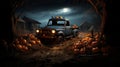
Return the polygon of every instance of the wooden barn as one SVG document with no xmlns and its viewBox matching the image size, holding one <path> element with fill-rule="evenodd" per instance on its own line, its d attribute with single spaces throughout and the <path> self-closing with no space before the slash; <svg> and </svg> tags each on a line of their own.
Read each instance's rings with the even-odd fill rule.
<svg viewBox="0 0 120 67">
<path fill-rule="evenodd" d="M 36 29 L 40 28 L 40 25 L 41 23 L 37 21 L 32 19 L 25 16 L 22 18 L 17 19 L 16 29 L 16 33 L 19 35 L 28 34 L 30 33 L 35 34 Z"/>
</svg>

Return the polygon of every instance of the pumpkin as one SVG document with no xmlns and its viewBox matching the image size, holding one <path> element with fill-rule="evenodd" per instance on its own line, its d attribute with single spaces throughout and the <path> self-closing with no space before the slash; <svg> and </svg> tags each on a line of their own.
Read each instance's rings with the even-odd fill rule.
<svg viewBox="0 0 120 67">
<path fill-rule="evenodd" d="M 34 35 L 34 38 L 33 39 L 37 41 L 38 40 Z"/>
<path fill-rule="evenodd" d="M 16 39 L 15 42 L 15 44 L 19 44 L 20 43 L 18 39 Z"/>
<path fill-rule="evenodd" d="M 22 39 L 21 43 L 22 41 L 22 44 L 27 44 L 27 40 L 26 39 Z"/>
<path fill-rule="evenodd" d="M 80 44 L 78 42 L 74 44 L 76 45 L 76 46 Z"/>
<path fill-rule="evenodd" d="M 31 44 L 34 45 L 36 45 L 36 41 L 32 40 L 31 39 Z"/>
<path fill-rule="evenodd" d="M 33 34 L 29 34 L 30 39 L 36 40 L 34 39 L 36 38 Z"/>
<path fill-rule="evenodd" d="M 19 41 L 15 41 L 14 44 L 19 44 L 20 42 Z"/>
<path fill-rule="evenodd" d="M 77 44 L 76 46 L 75 44 L 74 49 L 78 48 Z"/>
<path fill-rule="evenodd" d="M 100 39 L 96 38 L 95 37 L 95 41 L 98 41 Z"/>
<path fill-rule="evenodd" d="M 31 47 L 32 46 L 31 43 L 28 43 L 27 46 Z"/>
<path fill-rule="evenodd" d="M 96 46 L 97 46 L 97 41 L 93 41 L 91 44 L 93 47 Z"/>
<path fill-rule="evenodd" d="M 16 45 L 18 49 L 22 49 L 24 47 L 20 44 L 18 44 Z"/>
<path fill-rule="evenodd" d="M 85 53 L 86 48 L 84 47 L 80 49 L 80 53 L 83 54 Z"/>
<path fill-rule="evenodd" d="M 95 53 L 99 51 L 99 48 L 97 47 L 93 47 L 92 50 L 93 53 Z"/>
<path fill-rule="evenodd" d="M 37 44 L 41 44 L 41 41 L 39 40 L 36 41 Z"/>
<path fill-rule="evenodd" d="M 98 39 L 99 37 L 98 33 L 97 35 L 96 33 L 95 38 Z"/>
<path fill-rule="evenodd" d="M 92 35 L 88 33 L 84 36 L 89 37 Z"/>
<path fill-rule="evenodd" d="M 92 49 L 92 44 L 91 46 L 90 44 L 86 46 L 87 48 Z"/>
<path fill-rule="evenodd" d="M 92 40 L 92 38 L 88 37 L 86 37 L 81 40 L 83 41 L 87 41 L 87 42 Z"/>
<path fill-rule="evenodd" d="M 24 45 L 23 46 L 23 50 L 28 50 L 28 47 Z"/>
<path fill-rule="evenodd" d="M 74 49 L 74 53 L 79 53 L 79 49 Z"/>
</svg>

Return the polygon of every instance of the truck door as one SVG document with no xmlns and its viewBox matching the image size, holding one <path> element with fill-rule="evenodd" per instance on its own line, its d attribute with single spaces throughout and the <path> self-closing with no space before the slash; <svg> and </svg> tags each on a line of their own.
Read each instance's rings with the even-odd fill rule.
<svg viewBox="0 0 120 67">
<path fill-rule="evenodd" d="M 71 35 L 72 32 L 71 27 L 69 21 L 65 21 L 65 34 L 67 35 Z"/>
</svg>

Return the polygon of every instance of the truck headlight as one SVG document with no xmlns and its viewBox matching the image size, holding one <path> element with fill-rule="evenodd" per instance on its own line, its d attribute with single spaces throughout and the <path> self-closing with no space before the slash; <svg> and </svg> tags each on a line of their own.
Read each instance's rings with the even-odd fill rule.
<svg viewBox="0 0 120 67">
<path fill-rule="evenodd" d="M 41 31 L 37 30 L 36 29 L 36 33 L 39 33 Z"/>
<path fill-rule="evenodd" d="M 54 30 L 52 30 L 53 35 L 55 33 L 57 32 Z"/>
</svg>

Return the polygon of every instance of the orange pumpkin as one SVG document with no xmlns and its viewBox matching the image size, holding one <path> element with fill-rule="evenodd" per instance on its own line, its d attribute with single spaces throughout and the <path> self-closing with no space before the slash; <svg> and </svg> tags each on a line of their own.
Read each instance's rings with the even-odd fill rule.
<svg viewBox="0 0 120 67">
<path fill-rule="evenodd" d="M 31 43 L 28 43 L 27 46 L 31 47 L 32 46 Z"/>
<path fill-rule="evenodd" d="M 80 44 L 78 42 L 74 44 L 76 45 L 76 46 Z"/>
<path fill-rule="evenodd" d="M 41 41 L 39 40 L 36 41 L 37 44 L 41 44 Z"/>
<path fill-rule="evenodd" d="M 83 54 L 84 54 L 86 49 L 84 48 L 86 47 L 84 47 L 80 49 L 80 53 Z"/>
<path fill-rule="evenodd" d="M 86 37 L 90 37 L 92 35 L 88 33 L 87 32 Z"/>
<path fill-rule="evenodd" d="M 91 44 L 93 47 L 96 46 L 97 46 L 97 41 L 93 41 Z"/>
<path fill-rule="evenodd" d="M 32 40 L 31 39 L 31 44 L 34 45 L 36 45 L 36 41 Z"/>
<path fill-rule="evenodd" d="M 22 45 L 18 44 L 16 45 L 18 49 L 22 49 L 24 47 Z"/>
<path fill-rule="evenodd" d="M 29 35 L 30 39 L 36 40 L 35 39 L 36 37 L 32 34 Z"/>
<path fill-rule="evenodd" d="M 23 50 L 28 50 L 28 47 L 24 45 L 23 46 Z"/>
<path fill-rule="evenodd" d="M 99 51 L 99 48 L 98 47 L 94 47 L 93 49 L 92 47 L 92 52 L 95 53 Z"/>
<path fill-rule="evenodd" d="M 97 38 L 98 40 L 99 36 L 98 33 L 97 35 L 96 33 L 95 38 Z"/>
<path fill-rule="evenodd" d="M 15 42 L 15 44 L 19 44 L 20 43 L 18 39 L 16 39 Z"/>
<path fill-rule="evenodd" d="M 22 39 L 22 44 L 26 44 L 27 42 L 27 40 L 26 39 Z"/>
<path fill-rule="evenodd" d="M 77 54 L 75 53 L 79 53 L 79 49 L 74 49 L 74 53 Z"/>
<path fill-rule="evenodd" d="M 75 44 L 74 49 L 78 48 L 77 44 L 76 46 Z"/>
</svg>

